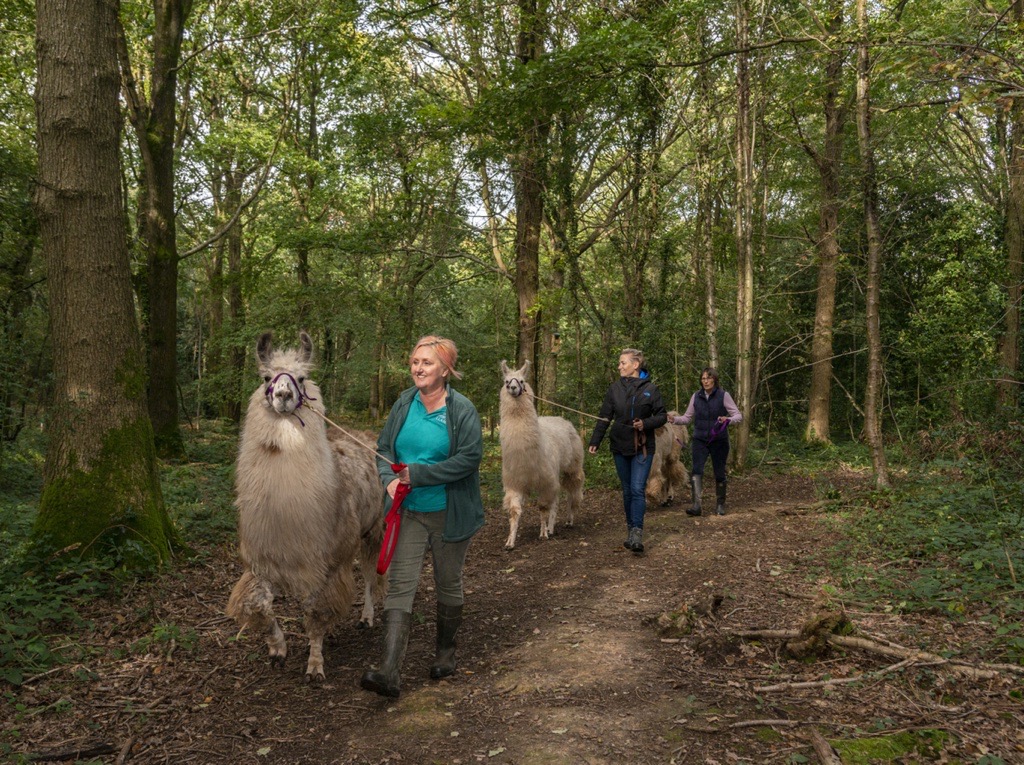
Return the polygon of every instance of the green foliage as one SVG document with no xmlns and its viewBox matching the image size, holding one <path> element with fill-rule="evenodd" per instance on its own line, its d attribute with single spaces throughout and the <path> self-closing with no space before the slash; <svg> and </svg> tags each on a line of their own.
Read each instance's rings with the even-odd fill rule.
<svg viewBox="0 0 1024 765">
<path fill-rule="evenodd" d="M 84 604 L 91 599 L 116 596 L 122 586 L 135 578 L 137 572 L 124 570 L 123 560 L 101 555 L 86 561 L 72 555 L 43 556 L 30 542 L 41 485 L 42 444 L 26 430 L 16 445 L 16 451 L 0 468 L 0 679 L 14 685 L 59 663 L 80 659 L 83 649 L 65 636 L 90 629 L 90 623 L 79 614 Z M 236 528 L 231 481 L 237 442 L 237 429 L 223 423 L 204 423 L 201 432 L 184 431 L 189 462 L 163 465 L 161 472 L 168 512 L 181 531 L 185 542 L 203 549 L 232 539 Z M 133 651 L 168 650 L 172 639 L 178 649 L 191 650 L 196 635 L 175 625 L 158 623 L 150 634 L 133 645 Z"/>
<path fill-rule="evenodd" d="M 998 443 L 1002 451 L 994 454 L 975 449 L 955 460 L 940 458 L 926 464 L 891 491 L 866 493 L 844 527 L 849 536 L 832 564 L 850 589 L 864 599 L 886 599 L 896 609 L 937 611 L 956 619 L 967 615 L 991 621 L 996 626 L 996 642 L 1009 659 L 1024 663 L 1024 644 L 1013 627 L 1024 619 L 1024 586 L 1019 579 L 1024 568 L 1024 486 L 1020 463 L 1021 442 L 1006 442 L 977 435 L 978 443 Z"/>
</svg>

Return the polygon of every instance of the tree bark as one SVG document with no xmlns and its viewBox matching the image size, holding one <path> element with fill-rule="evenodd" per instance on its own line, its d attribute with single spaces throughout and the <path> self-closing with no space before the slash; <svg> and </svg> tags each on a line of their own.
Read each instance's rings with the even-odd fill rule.
<svg viewBox="0 0 1024 765">
<path fill-rule="evenodd" d="M 182 456 L 184 449 L 179 427 L 177 385 L 177 301 L 178 255 L 175 224 L 174 175 L 177 73 L 185 24 L 193 0 L 153 0 L 154 21 L 148 102 L 143 102 L 137 89 L 123 30 L 119 34 L 119 50 L 130 119 L 138 140 L 145 184 L 141 197 L 144 241 L 147 261 L 146 291 L 149 379 L 147 400 L 159 454 L 172 457 Z"/>
<path fill-rule="evenodd" d="M 1024 281 L 1024 97 L 1013 97 L 1010 112 L 1009 137 L 1010 143 L 1007 159 L 1008 188 L 1005 219 L 1005 240 L 1007 252 L 1007 298 L 1004 330 L 999 343 L 1001 364 L 1004 377 L 997 386 L 998 402 L 1014 409 L 1019 401 L 1022 285 Z M 1014 0 L 1011 7 L 1011 18 L 1018 29 L 1024 22 L 1024 0 Z"/>
<path fill-rule="evenodd" d="M 175 535 L 164 507 L 157 472 L 153 431 L 145 406 L 146 374 L 133 300 L 120 177 L 117 36 L 118 3 L 83 0 L 39 0 L 37 7 L 37 77 L 36 98 L 39 181 L 35 200 L 48 275 L 55 381 L 43 488 L 34 535 L 45 548 L 77 547 L 83 555 L 115 548 L 133 566 L 167 561 Z"/>
<path fill-rule="evenodd" d="M 543 217 L 543 197 L 544 147 L 547 131 L 547 122 L 536 112 L 537 107 L 531 105 L 527 114 L 522 115 L 523 130 L 518 150 L 512 161 L 516 215 L 515 260 L 516 264 L 515 283 L 518 305 L 517 363 L 531 362 L 529 373 L 531 385 L 536 389 L 537 359 L 539 342 L 538 319 L 540 235 Z M 517 57 L 519 66 L 526 67 L 539 60 L 543 52 L 544 13 L 536 0 L 519 0 L 519 29 L 517 41 Z"/>
<path fill-rule="evenodd" d="M 883 241 L 879 222 L 876 173 L 871 130 L 870 76 L 871 66 L 866 0 L 856 0 L 859 36 L 857 74 L 857 125 L 863 177 L 863 198 L 867 243 L 866 313 L 868 354 L 868 364 L 865 394 L 865 433 L 871 452 L 877 487 L 881 488 L 890 486 L 881 426 L 880 411 L 883 375 L 880 323 L 880 290 Z"/>
<path fill-rule="evenodd" d="M 736 228 L 737 252 L 737 319 L 736 404 L 744 416 L 737 430 L 735 441 L 735 461 L 738 466 L 745 465 L 749 444 L 750 425 L 752 413 L 754 374 L 753 365 L 754 312 L 753 241 L 753 123 L 750 101 L 751 88 L 748 55 L 746 51 L 749 41 L 749 17 L 747 0 L 736 0 L 737 59 L 736 165 L 737 169 Z"/>
<path fill-rule="evenodd" d="M 813 155 L 821 183 L 821 204 L 817 242 L 818 270 L 815 317 L 811 356 L 811 379 L 805 441 L 830 442 L 831 386 L 836 283 L 840 248 L 838 239 L 840 179 L 845 111 L 839 103 L 844 55 L 843 49 L 835 45 L 827 56 L 824 101 L 825 132 L 822 151 Z M 841 0 L 835 0 L 830 8 L 829 29 L 831 39 L 837 39 L 843 24 L 843 8 Z"/>
</svg>

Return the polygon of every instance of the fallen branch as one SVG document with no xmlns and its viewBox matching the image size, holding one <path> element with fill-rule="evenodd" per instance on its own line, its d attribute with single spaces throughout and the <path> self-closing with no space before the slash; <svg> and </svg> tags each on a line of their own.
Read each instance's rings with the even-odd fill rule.
<svg viewBox="0 0 1024 765">
<path fill-rule="evenodd" d="M 947 659 L 936 654 L 907 648 L 893 644 L 886 645 L 862 638 L 831 634 L 826 636 L 827 642 L 833 646 L 851 649 L 855 649 L 902 660 L 911 659 L 916 662 L 945 667 L 973 679 L 993 679 L 1001 672 L 1011 672 L 1015 674 L 1024 674 L 1024 668 L 1013 665 L 983 663 L 979 665 Z M 728 635 L 749 639 L 757 639 L 794 640 L 802 637 L 801 630 L 735 630 L 724 632 Z"/>
<path fill-rule="evenodd" d="M 114 753 L 116 750 L 114 746 L 108 743 L 103 743 L 83 748 L 55 751 L 27 755 L 28 760 L 35 762 L 75 760 L 89 759 Z"/>
<path fill-rule="evenodd" d="M 766 686 L 758 686 L 754 687 L 755 692 L 770 692 L 833 686 L 877 678 L 896 671 L 906 666 L 919 664 L 915 656 L 880 670 L 848 678 L 840 678 L 818 681 L 811 681 L 788 683 L 782 683 Z"/>
<path fill-rule="evenodd" d="M 842 761 L 837 752 L 817 730 L 812 728 L 811 733 L 812 744 L 815 752 L 823 765 L 843 765 Z"/>
</svg>

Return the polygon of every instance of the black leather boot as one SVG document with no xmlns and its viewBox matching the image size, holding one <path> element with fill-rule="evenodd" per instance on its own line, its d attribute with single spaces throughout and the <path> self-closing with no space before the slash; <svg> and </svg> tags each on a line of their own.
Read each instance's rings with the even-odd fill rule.
<svg viewBox="0 0 1024 765">
<path fill-rule="evenodd" d="M 430 677 L 434 679 L 440 679 L 453 674 L 456 668 L 455 652 L 456 646 L 455 638 L 462 622 L 463 605 L 449 605 L 438 603 L 437 618 L 436 657 L 430 669 Z"/>
<path fill-rule="evenodd" d="M 694 516 L 701 516 L 702 512 L 701 498 L 702 490 L 702 476 L 698 475 L 691 475 L 692 507 L 686 510 L 687 515 Z"/>
<path fill-rule="evenodd" d="M 390 698 L 398 698 L 400 694 L 400 670 L 406 649 L 411 626 L 412 614 L 398 609 L 389 609 L 384 612 L 384 619 L 387 629 L 384 656 L 379 670 L 369 670 L 364 673 L 360 682 L 362 688 Z"/>
<path fill-rule="evenodd" d="M 627 549 L 632 550 L 633 545 L 635 536 L 635 529 L 631 527 L 628 530 L 627 539 L 623 542 L 623 546 Z"/>
<path fill-rule="evenodd" d="M 644 552 L 643 537 L 643 528 L 633 528 L 634 535 L 633 542 L 631 549 L 635 554 L 640 554 Z"/>
<path fill-rule="evenodd" d="M 726 490 L 727 486 L 725 481 L 716 483 L 716 495 L 717 499 L 716 514 L 723 517 L 725 514 Z"/>
</svg>

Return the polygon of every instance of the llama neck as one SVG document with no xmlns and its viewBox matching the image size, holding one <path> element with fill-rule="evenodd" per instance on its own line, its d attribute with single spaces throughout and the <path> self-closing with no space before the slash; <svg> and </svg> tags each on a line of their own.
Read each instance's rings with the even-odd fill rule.
<svg viewBox="0 0 1024 765">
<path fill-rule="evenodd" d="M 530 391 L 518 397 L 513 397 L 503 389 L 500 396 L 501 441 L 504 448 L 517 447 L 528 449 L 534 448 L 539 437 L 539 428 L 537 414 L 533 404 L 533 397 Z"/>
</svg>

